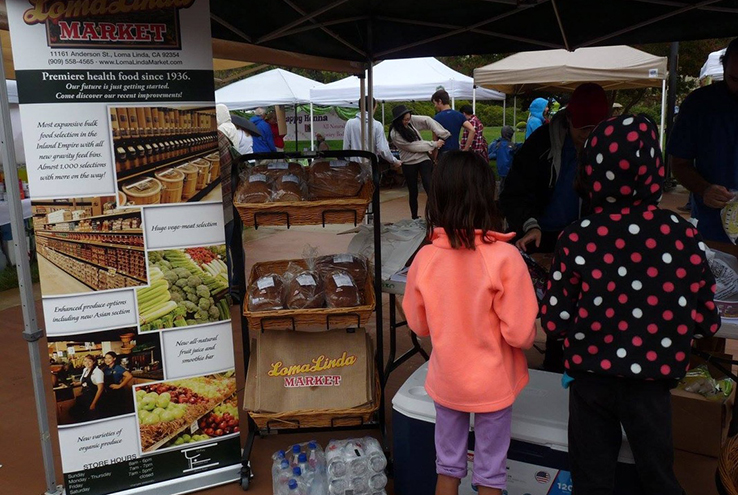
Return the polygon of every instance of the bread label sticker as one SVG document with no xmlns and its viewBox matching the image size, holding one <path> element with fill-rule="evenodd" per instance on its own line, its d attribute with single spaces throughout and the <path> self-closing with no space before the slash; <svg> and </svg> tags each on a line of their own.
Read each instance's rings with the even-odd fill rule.
<svg viewBox="0 0 738 495">
<path fill-rule="evenodd" d="M 267 178 L 266 175 L 262 174 L 254 174 L 249 177 L 249 181 L 250 183 L 257 182 L 266 182 Z"/>
<path fill-rule="evenodd" d="M 299 178 L 296 176 L 291 174 L 287 174 L 282 177 L 282 182 L 291 182 L 297 184 L 299 184 Z"/>
<path fill-rule="evenodd" d="M 280 162 L 273 162 L 268 164 L 268 169 L 271 170 L 287 170 L 288 168 L 288 163 L 283 161 L 278 161 Z"/>
<path fill-rule="evenodd" d="M 348 274 L 339 273 L 333 275 L 333 279 L 337 287 L 351 287 L 355 285 L 352 280 Z"/>
<path fill-rule="evenodd" d="M 329 162 L 330 163 L 330 167 L 335 168 L 340 168 L 348 166 L 348 162 L 344 160 L 334 160 Z"/>
<path fill-rule="evenodd" d="M 311 275 L 303 273 L 297 276 L 296 279 L 301 286 L 315 286 L 316 284 L 314 277 Z"/>
<path fill-rule="evenodd" d="M 336 254 L 338 255 L 334 255 L 333 260 L 334 263 L 348 263 L 353 262 L 353 255 L 349 254 Z"/>
<path fill-rule="evenodd" d="M 270 277 L 264 277 L 258 280 L 257 281 L 257 285 L 259 290 L 264 290 L 268 288 L 273 287 L 275 286 L 274 282 L 273 277 L 269 276 Z"/>
</svg>

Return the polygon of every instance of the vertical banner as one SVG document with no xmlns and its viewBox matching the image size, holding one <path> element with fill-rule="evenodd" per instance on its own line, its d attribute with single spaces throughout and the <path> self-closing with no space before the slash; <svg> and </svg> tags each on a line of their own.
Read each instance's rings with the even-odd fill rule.
<svg viewBox="0 0 738 495">
<path fill-rule="evenodd" d="M 240 449 L 234 356 L 230 318 L 216 118 L 208 0 L 129 1 L 125 0 L 7 0 L 38 252 L 43 303 L 66 494 L 152 493 L 181 492 L 239 479 Z"/>
</svg>

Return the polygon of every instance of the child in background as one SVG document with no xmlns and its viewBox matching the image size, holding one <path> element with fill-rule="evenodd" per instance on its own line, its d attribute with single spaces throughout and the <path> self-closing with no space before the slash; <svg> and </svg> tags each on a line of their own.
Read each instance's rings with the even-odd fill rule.
<svg viewBox="0 0 738 495">
<path fill-rule="evenodd" d="M 433 347 L 425 386 L 436 407 L 435 441 L 437 456 L 436 464 L 438 476 L 436 495 L 458 494 L 459 481 L 466 476 L 470 413 L 475 413 L 475 450 L 473 480 L 481 495 L 500 495 L 506 484 L 506 457 L 511 435 L 511 407 L 516 397 L 528 382 L 527 362 L 522 350 L 532 346 L 535 334 L 534 322 L 538 312 L 537 300 L 526 265 L 515 247 L 507 243 L 514 235 L 497 233 L 500 223 L 495 211 L 494 174 L 485 159 L 472 152 L 452 151 L 443 155 L 434 171 L 425 215 L 432 244 L 421 248 L 410 267 L 403 304 L 409 327 L 419 336 L 430 336 Z"/>
<path fill-rule="evenodd" d="M 513 156 L 520 146 L 520 145 L 512 142 L 514 134 L 514 130 L 512 126 L 503 126 L 501 130 L 501 137 L 492 142 L 488 149 L 488 159 L 496 161 L 497 173 L 500 179 L 500 187 L 498 193 L 502 191 L 505 179 L 510 169 L 513 160 Z"/>
<path fill-rule="evenodd" d="M 670 390 L 688 369 L 691 339 L 697 334 L 712 336 L 721 324 L 713 299 L 716 283 L 704 256 L 705 247 L 693 226 L 672 212 L 658 208 L 665 172 L 656 126 L 644 116 L 621 116 L 599 123 L 585 144 L 582 159 L 587 190 L 595 213 L 567 227 L 558 240 L 542 311 L 542 327 L 553 336 L 564 337 L 565 368 L 573 381 L 570 386 L 569 453 L 574 495 L 613 494 L 622 425 L 633 453 L 643 493 L 665 495 L 683 495 L 683 491 L 674 474 Z"/>
</svg>

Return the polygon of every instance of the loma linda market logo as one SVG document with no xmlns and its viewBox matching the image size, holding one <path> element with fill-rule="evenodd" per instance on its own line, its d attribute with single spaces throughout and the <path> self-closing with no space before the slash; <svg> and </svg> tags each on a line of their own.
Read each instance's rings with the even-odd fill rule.
<svg viewBox="0 0 738 495">
<path fill-rule="evenodd" d="M 190 7 L 196 0 L 28 0 L 33 7 L 25 11 L 23 19 L 27 25 L 45 24 L 47 33 L 47 42 L 50 48 L 82 48 L 181 49 L 181 42 L 179 22 L 179 10 Z"/>
<path fill-rule="evenodd" d="M 284 386 L 288 388 L 317 387 L 322 387 L 340 386 L 342 378 L 340 375 L 296 376 L 305 373 L 311 373 L 322 372 L 327 370 L 351 366 L 357 362 L 357 357 L 353 355 L 349 355 L 344 351 L 340 358 L 329 359 L 324 354 L 312 360 L 308 363 L 285 366 L 281 360 L 271 364 L 271 369 L 266 375 L 273 377 L 284 377 Z"/>
</svg>

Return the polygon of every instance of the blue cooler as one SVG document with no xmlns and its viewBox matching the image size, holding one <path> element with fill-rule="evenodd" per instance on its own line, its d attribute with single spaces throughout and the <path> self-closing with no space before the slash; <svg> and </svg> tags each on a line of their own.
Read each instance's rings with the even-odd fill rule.
<svg viewBox="0 0 738 495">
<path fill-rule="evenodd" d="M 561 375 L 530 369 L 530 382 L 517 399 L 513 406 L 512 439 L 507 462 L 507 490 L 502 494 L 511 495 L 568 495 L 571 491 L 571 476 L 568 470 L 568 442 L 567 433 L 568 411 L 568 391 L 561 387 Z M 435 411 L 434 406 L 424 387 L 428 363 L 425 363 L 404 383 L 393 399 L 393 411 L 394 487 L 396 495 L 434 495 L 436 482 L 434 436 Z M 640 489 L 633 458 L 625 434 L 617 468 L 615 495 L 644 495 Z M 471 483 L 474 439 L 473 427 L 469 430 L 468 476 L 460 483 L 459 495 L 473 495 L 477 493 Z"/>
</svg>

